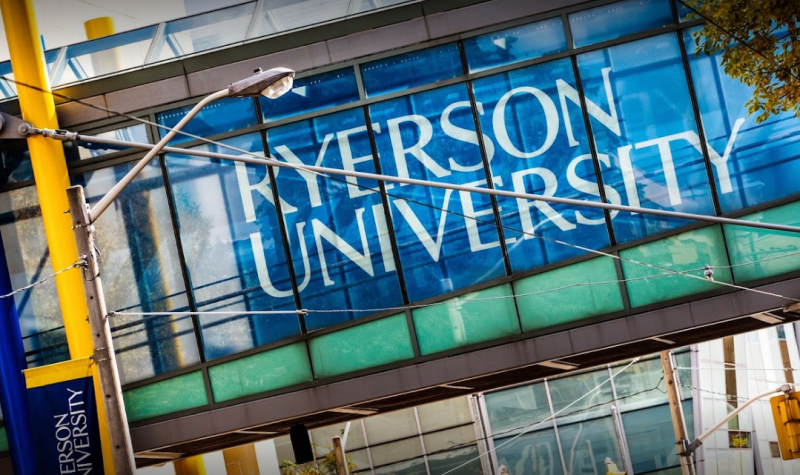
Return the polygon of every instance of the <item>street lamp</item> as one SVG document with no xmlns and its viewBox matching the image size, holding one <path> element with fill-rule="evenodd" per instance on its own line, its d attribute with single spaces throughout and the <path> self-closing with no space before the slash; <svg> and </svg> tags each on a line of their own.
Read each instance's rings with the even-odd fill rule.
<svg viewBox="0 0 800 475">
<path fill-rule="evenodd" d="M 107 310 L 100 277 L 99 265 L 95 251 L 93 224 L 124 189 L 166 145 L 206 104 L 224 97 L 250 97 L 262 95 L 274 100 L 291 90 L 295 71 L 280 67 L 263 72 L 257 68 L 254 75 L 232 84 L 226 89 L 211 94 L 200 101 L 116 184 L 108 191 L 94 207 L 88 208 L 82 186 L 71 186 L 67 191 L 71 218 L 79 257 L 83 261 L 84 292 L 88 309 L 88 319 L 91 330 L 94 349 L 94 359 L 97 366 L 107 420 L 114 467 L 117 474 L 133 475 L 135 466 L 118 371 L 116 363 Z"/>
</svg>

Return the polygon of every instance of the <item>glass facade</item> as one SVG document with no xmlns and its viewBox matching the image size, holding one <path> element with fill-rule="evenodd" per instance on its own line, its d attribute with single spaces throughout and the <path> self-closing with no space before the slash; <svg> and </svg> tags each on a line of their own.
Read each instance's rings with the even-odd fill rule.
<svg viewBox="0 0 800 475">
<path fill-rule="evenodd" d="M 797 238 L 735 226 L 705 226 L 675 219 L 442 189 L 199 158 L 171 152 L 154 161 L 97 224 L 110 310 L 144 314 L 114 317 L 114 333 L 128 401 L 157 384 L 192 385 L 192 410 L 267 392 L 285 391 L 352 373 L 411 363 L 420 358 L 572 327 L 720 290 L 720 283 L 742 284 L 795 271 Z M 742 105 L 750 91 L 724 77 L 717 58 L 695 56 L 688 30 L 664 13 L 665 1 L 632 0 L 585 11 L 554 12 L 552 17 L 459 40 L 346 63 L 300 77 L 289 94 L 279 99 L 226 99 L 210 104 L 183 130 L 219 142 L 212 144 L 181 135 L 172 140 L 178 146 L 336 169 L 574 199 L 701 214 L 748 213 L 750 219 L 797 225 L 796 188 L 788 181 L 800 158 L 795 146 L 800 120 L 782 115 L 756 127 Z M 28 160 L 23 147 L 3 149 L 0 227 L 15 288 L 23 287 L 51 271 Z M 524 436 L 550 458 L 552 470 L 571 472 L 600 465 L 593 447 L 613 452 L 619 447 L 594 443 L 612 427 L 586 410 Z M 52 282 L 15 297 L 30 366 L 64 360 L 68 353 Z M 85 185 L 91 203 L 127 170 L 140 152 L 76 145 L 70 163 L 72 183 Z M 163 128 L 127 123 L 101 133 L 143 141 L 164 135 Z M 183 102 L 148 111 L 149 121 L 172 127 L 190 106 Z M 212 13 L 203 21 L 175 26 L 173 33 L 209 42 Z M 129 407 L 132 421 L 165 416 L 187 406 Z M 549 392 L 554 410 L 582 387 L 553 382 Z M 635 26 L 609 23 L 618 8 L 635 9 Z M 543 441 L 549 429 L 574 456 L 568 460 Z M 381 465 L 412 464 L 413 449 L 406 458 L 386 457 Z M 714 266 L 716 283 L 702 279 L 705 265 Z M 603 393 L 592 404 L 606 404 L 613 396 Z M 449 464 L 445 456 L 425 469 Z M 393 346 L 375 343 L 377 333 Z"/>
</svg>

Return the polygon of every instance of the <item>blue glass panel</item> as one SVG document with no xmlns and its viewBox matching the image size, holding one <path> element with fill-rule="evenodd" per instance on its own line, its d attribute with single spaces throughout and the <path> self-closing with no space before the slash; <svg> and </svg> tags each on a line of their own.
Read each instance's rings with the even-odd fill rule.
<svg viewBox="0 0 800 475">
<path fill-rule="evenodd" d="M 322 109 L 359 100 L 358 88 L 355 77 L 355 70 L 351 67 L 295 80 L 292 90 L 284 96 L 274 100 L 263 97 L 259 98 L 264 122 L 267 122 Z"/>
<path fill-rule="evenodd" d="M 599 153 L 608 155 L 613 166 L 602 171 L 604 183 L 614 188 L 623 197 L 623 204 L 642 207 L 712 215 L 714 211 L 705 167 L 677 39 L 672 33 L 579 55 L 578 60 L 593 134 Z M 613 226 L 618 242 L 624 242 L 687 224 L 684 220 L 620 212 L 613 220 Z"/>
<path fill-rule="evenodd" d="M 384 210 L 377 182 L 368 180 L 328 178 L 315 174 L 285 169 L 277 177 L 282 209 L 292 244 L 291 251 L 303 308 L 321 310 L 364 309 L 394 306 L 402 303 L 397 274 L 389 239 Z M 268 135 L 271 155 L 282 161 L 369 172 L 376 172 L 363 113 L 359 108 L 271 129 Z M 306 327 L 311 330 L 367 315 L 358 312 L 321 313 L 310 311 L 306 318 Z"/>
<path fill-rule="evenodd" d="M 372 97 L 382 94 L 407 89 L 437 81 L 462 76 L 464 72 L 457 43 L 451 43 L 445 45 L 416 51 L 366 63 L 361 66 L 362 77 L 367 96 Z"/>
<path fill-rule="evenodd" d="M 580 47 L 667 25 L 673 23 L 671 8 L 668 0 L 627 0 L 569 14 L 569 22 L 575 47 Z"/>
<path fill-rule="evenodd" d="M 232 311 L 231 315 L 201 315 L 202 335 L 207 358 L 215 358 L 279 340 L 299 333 L 299 320 L 294 313 L 249 315 L 235 313 L 247 311 L 295 311 L 293 293 L 270 183 L 266 167 L 168 154 L 167 167 L 172 188 L 186 262 L 198 311 Z M 256 133 L 228 139 L 225 143 L 263 156 L 261 136 Z M 217 145 L 202 145 L 199 149 L 225 153 L 229 152 Z"/>
<path fill-rule="evenodd" d="M 412 301 L 431 297 L 504 275 L 502 255 L 490 200 L 487 195 L 465 193 L 427 187 L 387 185 L 390 197 L 392 216 L 408 294 Z M 411 178 L 486 187 L 486 175 L 484 171 L 466 86 L 459 84 L 400 98 L 370 106 L 382 171 L 386 174 Z"/>
<path fill-rule="evenodd" d="M 554 18 L 512 28 L 475 37 L 464 40 L 464 47 L 470 72 L 476 72 L 491 68 L 515 63 L 534 58 L 567 50 L 567 43 L 561 17 Z"/>
<path fill-rule="evenodd" d="M 653 473 L 657 470 L 665 470 L 670 467 L 681 467 L 674 441 L 674 432 L 668 404 L 658 406 L 622 414 L 622 421 L 626 436 L 633 470 L 637 473 Z M 693 401 L 689 399 L 682 402 L 682 410 L 687 421 L 693 421 Z M 688 423 L 687 427 L 690 441 L 694 436 L 694 424 Z"/>
<path fill-rule="evenodd" d="M 550 428 L 529 433 L 515 439 L 508 437 L 494 439 L 498 463 L 505 466 L 510 474 L 536 474 L 563 475 L 563 471 L 558 444 L 554 429 Z"/>
<path fill-rule="evenodd" d="M 188 302 L 181 270 L 160 163 L 154 159 L 133 181 L 95 223 L 98 248 L 101 250 L 103 283 L 108 309 L 119 312 L 154 312 L 189 311 Z M 196 363 L 200 360 L 191 318 L 187 316 L 119 316 L 113 318 L 111 322 L 121 379 L 125 383 L 140 380 Z M 72 176 L 72 183 L 84 186 L 88 203 L 93 205 L 134 166 L 136 161 Z"/>
<path fill-rule="evenodd" d="M 563 59 L 477 80 L 472 84 L 479 109 L 482 130 L 495 186 L 500 189 L 599 202 L 599 192 L 585 127 L 580 108 L 576 103 L 578 95 L 571 60 Z M 609 245 L 608 231 L 602 211 L 589 208 L 578 209 L 558 204 L 498 197 L 512 270 L 521 271 L 577 255 L 585 251 L 552 241 L 534 238 L 538 236 L 598 249 Z M 607 197 L 611 202 L 620 203 L 620 195 L 606 186 Z M 605 169 L 611 166 L 609 157 L 604 154 L 599 157 Z"/>
<path fill-rule="evenodd" d="M 12 143 L 19 144 L 17 146 L 0 150 L 0 185 L 10 184 L 34 179 L 29 151 L 26 143 L 22 141 Z"/>
<path fill-rule="evenodd" d="M 12 81 L 4 79 L 7 77 L 13 79 L 14 75 L 12 70 L 10 61 L 7 61 L 0 63 L 0 98 L 9 98 L 17 96 L 16 88 L 16 84 Z"/>
<path fill-rule="evenodd" d="M 691 35 L 694 30 L 683 32 L 695 88 L 722 210 L 726 212 L 755 205 L 797 193 L 797 177 L 800 173 L 800 119 L 787 112 L 770 117 L 767 121 L 757 124 L 755 115 L 749 115 L 746 104 L 753 96 L 753 89 L 725 74 L 719 54 L 713 57 L 695 54 L 696 45 Z"/>
<path fill-rule="evenodd" d="M 203 108 L 180 131 L 203 137 L 235 130 L 254 125 L 258 122 L 254 99 L 245 97 L 243 98 L 227 98 L 211 102 Z M 194 105 L 184 107 L 163 112 L 156 115 L 158 124 L 170 128 L 176 125 Z M 169 142 L 172 144 L 194 140 L 190 137 L 179 133 Z M 167 129 L 159 128 L 159 132 L 161 139 L 168 133 Z"/>
</svg>

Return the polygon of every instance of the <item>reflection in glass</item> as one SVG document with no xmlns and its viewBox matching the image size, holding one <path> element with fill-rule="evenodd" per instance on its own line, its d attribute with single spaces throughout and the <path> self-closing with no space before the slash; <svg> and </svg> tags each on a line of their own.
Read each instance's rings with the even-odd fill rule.
<svg viewBox="0 0 800 475">
<path fill-rule="evenodd" d="M 64 149 L 67 161 L 69 162 L 94 158 L 119 151 L 130 149 L 127 147 L 103 144 L 84 141 L 68 141 L 64 143 Z M 146 127 L 143 123 L 91 135 L 104 138 L 130 142 L 145 143 L 149 142 L 147 135 Z"/>
<path fill-rule="evenodd" d="M 464 40 L 464 47 L 470 72 L 476 72 L 492 68 L 511 64 L 567 50 L 567 44 L 562 22 L 560 17 L 549 19 L 471 38 Z"/>
<path fill-rule="evenodd" d="M 151 26 L 140 29 L 104 37 L 74 45 L 68 46 L 66 54 L 61 62 L 55 61 L 51 68 L 50 74 L 52 86 L 56 86 L 116 72 L 140 66 L 143 64 L 157 26 Z"/>
<path fill-rule="evenodd" d="M 634 473 L 650 473 L 657 470 L 663 470 L 673 467 L 679 467 L 680 463 L 675 446 L 675 437 L 668 404 L 622 414 L 622 420 Z M 687 421 L 693 421 L 693 400 L 684 400 L 682 404 L 684 416 Z M 694 436 L 693 424 L 687 424 L 689 440 L 693 440 Z"/>
<path fill-rule="evenodd" d="M 11 184 L 34 179 L 32 165 L 28 148 L 25 140 L 8 140 L 0 151 L 0 185 Z"/>
<path fill-rule="evenodd" d="M 50 257 L 45 236 L 42 231 L 43 224 L 35 187 L 31 186 L 0 194 L 0 228 L 10 276 L 12 288 L 17 289 L 28 285 L 49 275 L 54 271 Z M 24 346 L 29 368 L 68 360 L 69 356 L 55 284 L 52 279 L 27 292 L 19 293 L 14 296 Z"/>
<path fill-rule="evenodd" d="M 476 446 L 471 446 L 445 452 L 427 456 L 431 475 L 442 475 L 448 473 L 457 473 L 461 475 L 484 475 L 478 450 Z M 426 445 L 426 450 L 431 451 L 429 450 Z"/>
<path fill-rule="evenodd" d="M 580 106 L 571 61 L 563 59 L 477 80 L 473 84 L 476 101 L 485 111 L 479 116 L 495 186 L 499 189 L 598 202 L 600 194 Z M 497 197 L 502 223 L 507 228 L 504 232 L 513 271 L 523 271 L 586 252 L 557 242 L 535 238 L 540 236 L 596 249 L 608 246 L 609 242 L 605 218 L 601 210 L 502 197 Z M 619 203 L 619 194 L 613 189 L 606 187 L 605 192 L 609 201 Z M 601 153 L 600 160 L 603 167 L 611 167 L 610 157 Z"/>
<path fill-rule="evenodd" d="M 367 437 L 370 445 L 375 445 L 405 437 L 409 437 L 418 433 L 417 425 L 413 407 L 388 413 L 384 413 L 364 419 Z M 387 431 L 385 427 L 391 427 L 392 431 Z"/>
<path fill-rule="evenodd" d="M 626 205 L 708 215 L 714 214 L 707 173 L 702 155 L 677 38 L 669 34 L 624 44 L 578 56 L 579 68 L 590 113 L 592 131 L 599 153 L 609 157 L 612 166 L 602 170 L 604 184 L 614 188 Z M 689 224 L 684 220 L 621 212 L 612 220 L 617 242 L 624 242 Z"/>
<path fill-rule="evenodd" d="M 392 217 L 408 294 L 411 301 L 419 300 L 459 289 L 504 275 L 505 271 L 498 233 L 494 223 L 491 201 L 487 195 L 452 191 L 427 187 L 386 185 L 390 197 Z M 487 186 L 471 108 L 465 85 L 458 84 L 370 105 L 371 117 L 377 132 L 376 139 L 382 172 L 389 175 L 476 186 Z"/>
<path fill-rule="evenodd" d="M 352 178 L 334 179 L 307 172 L 284 169 L 276 176 L 285 222 L 293 243 L 291 250 L 303 308 L 311 309 L 305 318 L 307 329 L 312 330 L 366 315 L 367 312 L 344 311 L 335 313 L 324 313 L 312 311 L 384 308 L 403 304 L 388 233 L 383 205 L 376 181 Z M 355 109 L 270 129 L 268 135 L 271 155 L 282 161 L 375 173 L 375 168 L 362 110 Z"/>
<path fill-rule="evenodd" d="M 557 418 L 558 427 L 577 421 L 583 421 L 590 418 L 609 414 L 609 405 L 613 400 L 613 393 L 607 369 L 602 369 L 548 381 L 554 414 L 558 414 L 563 411 Z"/>
<path fill-rule="evenodd" d="M 263 119 L 267 122 L 322 109 L 359 100 L 359 94 L 356 82 L 354 69 L 351 67 L 294 80 L 292 90 L 284 96 L 274 100 L 263 97 L 259 98 Z"/>
<path fill-rule="evenodd" d="M 569 15 L 569 22 L 573 38 L 574 47 L 580 47 L 667 25 L 673 23 L 672 13 L 668 0 L 627 0 L 574 13 Z"/>
<path fill-rule="evenodd" d="M 0 98 L 9 98 L 17 96 L 16 88 L 16 84 L 13 82 L 14 76 L 10 60 L 0 63 Z M 11 79 L 9 81 L 5 78 Z"/>
<path fill-rule="evenodd" d="M 276 341 L 299 333 L 299 324 L 296 314 L 291 283 L 272 194 L 272 186 L 267 175 L 267 167 L 168 154 L 167 164 L 188 272 L 198 310 L 228 312 L 253 311 L 286 311 L 290 313 L 250 315 L 200 315 L 206 358 L 212 359 Z M 250 134 L 223 141 L 228 144 L 263 156 L 261 134 Z M 203 145 L 198 149 L 228 153 L 218 145 Z"/>
<path fill-rule="evenodd" d="M 101 253 L 105 297 L 109 310 L 120 312 L 164 312 L 189 310 L 159 160 L 154 160 L 136 178 L 96 222 L 98 247 Z M 123 383 L 136 381 L 191 365 L 200 360 L 191 318 L 187 316 L 115 316 L 111 322 L 120 374 Z M 74 176 L 71 182 L 84 186 L 88 203 L 93 205 L 132 168 L 135 162 L 124 164 Z"/>
<path fill-rule="evenodd" d="M 692 29 L 683 33 L 702 120 L 722 211 L 727 212 L 756 205 L 790 195 L 798 192 L 796 177 L 800 174 L 800 119 L 789 112 L 776 115 L 757 125 L 755 115 L 749 115 L 746 103 L 752 98 L 753 89 L 725 74 L 720 55 L 709 57 L 703 54 L 697 55 L 695 42 L 691 35 L 698 29 Z"/>
<path fill-rule="evenodd" d="M 366 63 L 360 66 L 365 90 L 368 97 L 406 89 L 442 80 L 461 76 L 464 72 L 457 42 L 398 55 Z"/>
<path fill-rule="evenodd" d="M 488 415 L 493 434 L 497 437 L 503 437 L 517 434 L 526 428 L 534 425 L 536 430 L 549 428 L 553 426 L 552 421 L 545 422 L 551 415 L 544 383 L 537 383 L 496 392 L 486 393 L 485 398 Z"/>
<path fill-rule="evenodd" d="M 258 121 L 254 99 L 247 97 L 240 98 L 226 98 L 214 101 L 202 108 L 180 131 L 186 133 L 203 137 L 235 130 L 255 125 Z M 159 137 L 162 138 L 192 109 L 194 104 L 180 108 L 174 109 L 156 114 L 157 123 L 164 127 L 159 129 Z M 185 134 L 179 133 L 168 143 L 171 145 L 195 139 Z M 222 149 L 220 153 L 237 153 L 227 149 Z"/>
<path fill-rule="evenodd" d="M 251 19 L 257 2 L 251 2 L 194 16 L 183 18 L 166 23 L 163 35 L 156 39 L 155 53 L 149 61 L 153 62 L 179 57 L 243 41 L 246 36 Z"/>
<path fill-rule="evenodd" d="M 533 474 L 562 475 L 563 471 L 554 429 L 550 429 L 528 433 L 512 441 L 510 438 L 500 439 L 495 439 L 496 452 L 499 464 L 505 465 L 510 474 Z"/>
<path fill-rule="evenodd" d="M 614 427 L 610 412 L 606 409 L 605 414 L 610 416 L 597 419 L 565 425 L 559 424 L 558 430 L 567 469 L 567 473 L 577 474 L 582 473 L 605 473 L 606 469 L 604 462 L 605 458 L 609 457 L 614 461 L 620 461 L 620 454 Z"/>
</svg>

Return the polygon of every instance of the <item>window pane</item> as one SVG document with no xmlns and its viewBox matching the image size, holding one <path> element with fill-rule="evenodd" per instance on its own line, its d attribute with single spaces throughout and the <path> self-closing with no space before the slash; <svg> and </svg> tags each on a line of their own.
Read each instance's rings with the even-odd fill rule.
<svg viewBox="0 0 800 475">
<path fill-rule="evenodd" d="M 689 273 L 697 277 L 703 276 L 703 269 L 706 264 L 714 267 L 713 280 L 732 283 L 730 270 L 721 231 L 718 226 L 711 226 L 629 249 L 620 252 L 621 257 L 656 266 L 675 272 Z M 631 306 L 635 307 L 720 288 L 717 284 L 644 266 L 627 261 L 621 261 L 624 277 L 631 280 L 626 284 Z"/>
<path fill-rule="evenodd" d="M 590 418 L 609 414 L 609 404 L 613 402 L 613 395 L 609 372 L 604 368 L 602 369 L 556 379 L 548 382 L 553 406 L 554 413 L 558 414 L 557 419 L 559 427 L 563 424 L 568 424 L 575 421 L 582 421 Z"/>
<path fill-rule="evenodd" d="M 151 44 L 153 36 L 156 30 L 156 26 L 130 31 L 72 45 L 67 47 L 67 53 L 58 71 L 51 71 L 52 85 L 56 86 L 121 71 L 142 65 Z"/>
<path fill-rule="evenodd" d="M 778 275 L 800 269 L 800 236 L 794 233 L 785 233 L 749 227 L 724 225 L 723 227 L 731 261 L 733 274 L 737 282 L 743 282 Z M 741 219 L 761 222 L 778 223 L 796 226 L 800 224 L 800 202 L 796 202 L 742 217 Z"/>
<path fill-rule="evenodd" d="M 510 285 L 504 284 L 464 295 L 438 304 L 412 310 L 412 312 L 421 354 L 425 355 L 437 352 L 512 335 L 519 333 L 519 323 Z"/>
<path fill-rule="evenodd" d="M 427 475 L 426 467 L 422 458 L 399 463 L 392 465 L 376 468 L 372 471 L 376 475 Z"/>
<path fill-rule="evenodd" d="M 18 142 L 11 142 L 14 146 L 0 150 L 0 185 L 10 184 L 34 179 L 29 151 L 25 142 L 21 141 Z"/>
<path fill-rule="evenodd" d="M 197 371 L 126 391 L 123 395 L 128 419 L 132 422 L 193 408 L 207 405 L 209 402 L 207 398 L 202 372 Z"/>
<path fill-rule="evenodd" d="M 491 68 L 515 63 L 567 50 L 567 45 L 561 18 L 558 17 L 475 37 L 464 40 L 464 46 L 470 72 L 477 72 Z"/>
<path fill-rule="evenodd" d="M 168 154 L 167 167 L 172 188 L 186 262 L 198 310 L 234 312 L 243 311 L 279 311 L 294 312 L 295 306 L 286 258 L 266 166 L 262 166 Z M 279 340 L 299 333 L 299 321 L 295 313 L 251 315 L 200 315 L 206 357 L 211 359 Z M 261 136 L 256 133 L 225 140 L 229 144 L 263 156 Z M 202 145 L 199 149 L 219 152 L 225 152 L 219 147 Z"/>
<path fill-rule="evenodd" d="M 15 97 L 17 94 L 16 85 L 13 81 L 14 77 L 10 61 L 7 61 L 0 63 L 0 97 L 7 98 Z M 7 81 L 5 78 L 11 79 Z"/>
<path fill-rule="evenodd" d="M 473 443 L 475 440 L 475 430 L 472 424 L 424 435 L 423 439 L 425 446 L 425 450 L 429 453 L 434 453 L 453 448 L 457 448 L 465 444 Z"/>
<path fill-rule="evenodd" d="M 504 465 L 510 474 L 535 474 L 562 475 L 563 471 L 554 430 L 550 429 L 526 434 L 516 439 L 494 439 L 499 464 Z"/>
<path fill-rule="evenodd" d="M 593 316 L 611 313 L 624 309 L 615 264 L 611 258 L 598 258 L 549 271 L 515 281 L 513 285 L 523 330 L 527 331 L 575 322 Z"/>
<path fill-rule="evenodd" d="M 31 186 L 0 194 L 0 227 L 12 288 L 17 289 L 26 286 L 47 276 L 54 272 L 43 230 L 43 224 L 35 187 Z M 29 368 L 69 360 L 69 354 L 54 280 L 51 279 L 27 292 L 17 293 L 14 298 Z"/>
<path fill-rule="evenodd" d="M 310 432 L 313 440 L 320 450 L 331 444 L 334 437 L 337 436 L 344 438 L 343 432 L 346 427 L 346 423 L 341 423 L 313 429 Z M 366 446 L 363 429 L 360 420 L 355 420 L 350 422 L 350 428 L 345 449 L 348 456 L 354 457 L 355 450 Z M 356 465 L 360 468 L 368 467 L 370 463 L 362 464 L 356 462 Z M 363 452 L 363 459 L 367 458 L 366 452 Z"/>
<path fill-rule="evenodd" d="M 199 15 L 172 21 L 167 23 L 164 30 L 164 37 L 158 39 L 160 48 L 153 57 L 152 61 L 158 61 L 182 56 L 239 42 L 244 40 L 255 8 L 256 1 Z"/>
<path fill-rule="evenodd" d="M 120 312 L 152 312 L 189 311 L 188 303 L 159 160 L 153 160 L 116 199 L 114 206 L 109 207 L 95 224 L 97 244 L 102 256 L 102 280 L 108 310 Z M 181 368 L 200 361 L 191 316 L 114 316 L 111 322 L 121 380 L 124 384 Z M 73 176 L 71 183 L 84 186 L 87 202 L 94 206 L 137 162 L 128 163 Z"/>
<path fill-rule="evenodd" d="M 371 446 L 370 451 L 374 466 L 379 466 L 419 457 L 423 455 L 422 446 L 419 437 L 413 437 L 400 441 L 386 444 L 375 447 Z M 369 443 L 372 444 L 371 438 Z"/>
<path fill-rule="evenodd" d="M 610 416 L 594 420 L 566 425 L 559 424 L 558 429 L 568 473 L 605 473 L 606 467 L 604 462 L 607 457 L 618 463 L 621 459 L 613 422 Z M 605 412 L 609 413 L 607 406 Z"/>
<path fill-rule="evenodd" d="M 706 171 L 688 93 L 687 84 L 676 36 L 668 34 L 579 55 L 578 61 L 590 112 L 592 128 L 598 151 L 609 156 L 613 166 L 603 170 L 604 183 L 615 189 L 627 205 L 709 215 L 714 213 Z M 612 220 L 618 242 L 625 242 L 688 224 L 688 221 L 642 214 L 620 213 Z"/>
<path fill-rule="evenodd" d="M 485 195 L 414 186 L 390 185 L 388 190 L 401 261 L 410 300 L 416 301 L 505 275 L 498 234 L 492 216 L 491 200 Z M 381 131 L 376 137 L 382 172 L 389 175 L 477 186 L 487 186 L 467 91 L 464 85 L 459 84 L 371 105 L 372 126 Z M 480 219 L 476 220 L 446 213 L 443 209 Z"/>
<path fill-rule="evenodd" d="M 680 463 L 675 446 L 675 437 L 668 404 L 656 407 L 622 414 L 622 420 L 634 473 L 648 473 L 673 467 L 679 467 Z M 692 400 L 686 400 L 682 402 L 685 420 L 693 421 L 693 407 Z M 693 424 L 686 424 L 690 441 L 694 438 Z"/>
<path fill-rule="evenodd" d="M 460 424 L 472 422 L 472 417 L 469 405 L 471 401 L 466 397 L 457 397 L 438 402 L 428 404 L 417 407 L 421 427 L 424 433 Z M 431 449 L 426 447 L 429 453 Z"/>
<path fill-rule="evenodd" d="M 376 180 L 331 178 L 308 172 L 283 169 L 276 178 L 286 225 L 290 235 L 292 257 L 299 284 L 303 308 L 312 309 L 305 318 L 307 329 L 312 330 L 364 316 L 369 312 L 320 313 L 312 310 L 370 309 L 390 307 L 402 304 L 402 298 L 390 243 L 383 205 Z M 363 113 L 359 108 L 270 129 L 268 135 L 271 155 L 282 161 L 375 173 L 375 168 Z"/>
<path fill-rule="evenodd" d="M 301 342 L 260 353 L 217 365 L 209 368 L 209 377 L 215 402 L 222 402 L 245 396 L 292 386 L 313 380 L 311 369 L 305 344 Z"/>
<path fill-rule="evenodd" d="M 265 7 L 261 11 L 256 13 L 257 17 L 255 27 L 251 38 L 269 35 L 283 31 L 287 31 L 347 16 L 350 0 L 283 0 L 279 2 L 265 2 Z"/>
<path fill-rule="evenodd" d="M 720 55 L 709 57 L 703 54 L 696 54 L 696 45 L 691 36 L 697 29 L 684 32 L 684 37 L 697 97 L 722 210 L 726 212 L 755 205 L 796 193 L 797 189 L 796 177 L 800 172 L 800 119 L 789 112 L 776 115 L 761 124 L 756 123 L 757 116 L 748 114 L 747 102 L 753 97 L 753 89 L 725 74 Z"/>
<path fill-rule="evenodd" d="M 586 10 L 575 13 L 569 15 L 569 22 L 573 37 L 574 47 L 580 47 L 667 25 L 673 23 L 672 13 L 668 0 L 629 0 Z"/>
<path fill-rule="evenodd" d="M 259 98 L 264 122 L 267 122 L 289 117 L 359 100 L 359 95 L 355 77 L 355 70 L 351 67 L 295 80 L 291 91 L 285 95 L 275 100 L 264 97 Z"/>
<path fill-rule="evenodd" d="M 457 473 L 460 475 L 484 475 L 484 473 L 478 451 L 477 446 L 470 446 L 451 451 L 427 456 L 431 475 L 442 475 L 448 473 Z"/>
<path fill-rule="evenodd" d="M 660 358 L 651 358 L 637 363 L 618 374 L 615 378 L 614 382 L 621 411 L 630 410 L 665 403 L 667 399 L 663 380 L 663 371 Z M 619 369 L 612 370 L 616 373 Z"/>
<path fill-rule="evenodd" d="M 405 314 L 394 316 L 348 328 L 314 338 L 309 341 L 310 352 L 316 378 L 323 378 L 374 367 L 412 358 L 414 355 Z"/>
<path fill-rule="evenodd" d="M 393 440 L 418 434 L 416 419 L 413 408 L 386 413 L 384 413 L 369 417 L 364 419 L 368 443 L 372 446 Z M 392 431 L 387 431 L 385 427 L 391 427 Z M 377 460 L 374 464 L 378 465 Z"/>
<path fill-rule="evenodd" d="M 411 52 L 363 64 L 361 68 L 364 85 L 368 97 L 406 89 L 442 80 L 461 76 L 464 72 L 457 43 L 451 43 L 445 45 Z"/>
<path fill-rule="evenodd" d="M 258 121 L 253 98 L 244 97 L 242 98 L 226 98 L 214 101 L 201 109 L 180 131 L 192 134 L 193 135 L 203 137 L 235 130 L 255 125 Z M 195 105 L 190 105 L 156 114 L 158 124 L 167 128 L 159 128 L 160 139 L 166 136 L 170 128 L 174 127 Z M 190 136 L 179 133 L 168 143 L 171 145 L 192 140 Z M 237 152 L 222 148 L 221 153 L 235 153 Z"/>
<path fill-rule="evenodd" d="M 548 402 L 544 383 L 534 384 L 486 394 L 485 399 L 491 430 L 495 437 L 504 437 L 516 434 L 531 426 L 536 425 L 535 431 L 553 427 L 552 421 L 541 423 L 551 416 L 550 408 Z"/>
<path fill-rule="evenodd" d="M 123 150 L 129 150 L 130 147 L 110 145 L 92 142 L 83 141 L 71 142 L 64 142 L 65 155 L 68 162 L 90 159 Z M 97 133 L 92 135 L 98 137 L 131 142 L 146 143 L 150 142 L 147 136 L 146 127 L 143 123 L 105 132 Z"/>
<path fill-rule="evenodd" d="M 500 189 L 597 202 L 600 195 L 586 131 L 578 102 L 578 95 L 571 60 L 563 59 L 474 81 L 475 98 L 486 110 L 480 117 L 485 140 L 495 186 Z M 608 232 L 602 210 L 584 208 L 504 197 L 498 197 L 502 224 L 508 228 L 504 231 L 513 271 L 522 271 L 584 253 L 584 251 L 556 242 L 534 238 L 540 236 L 599 249 L 608 245 Z M 611 202 L 620 202 L 619 195 L 607 187 L 606 192 Z M 599 157 L 606 169 L 611 166 L 610 158 L 604 154 Z M 559 126 L 562 118 L 565 126 Z"/>
</svg>

